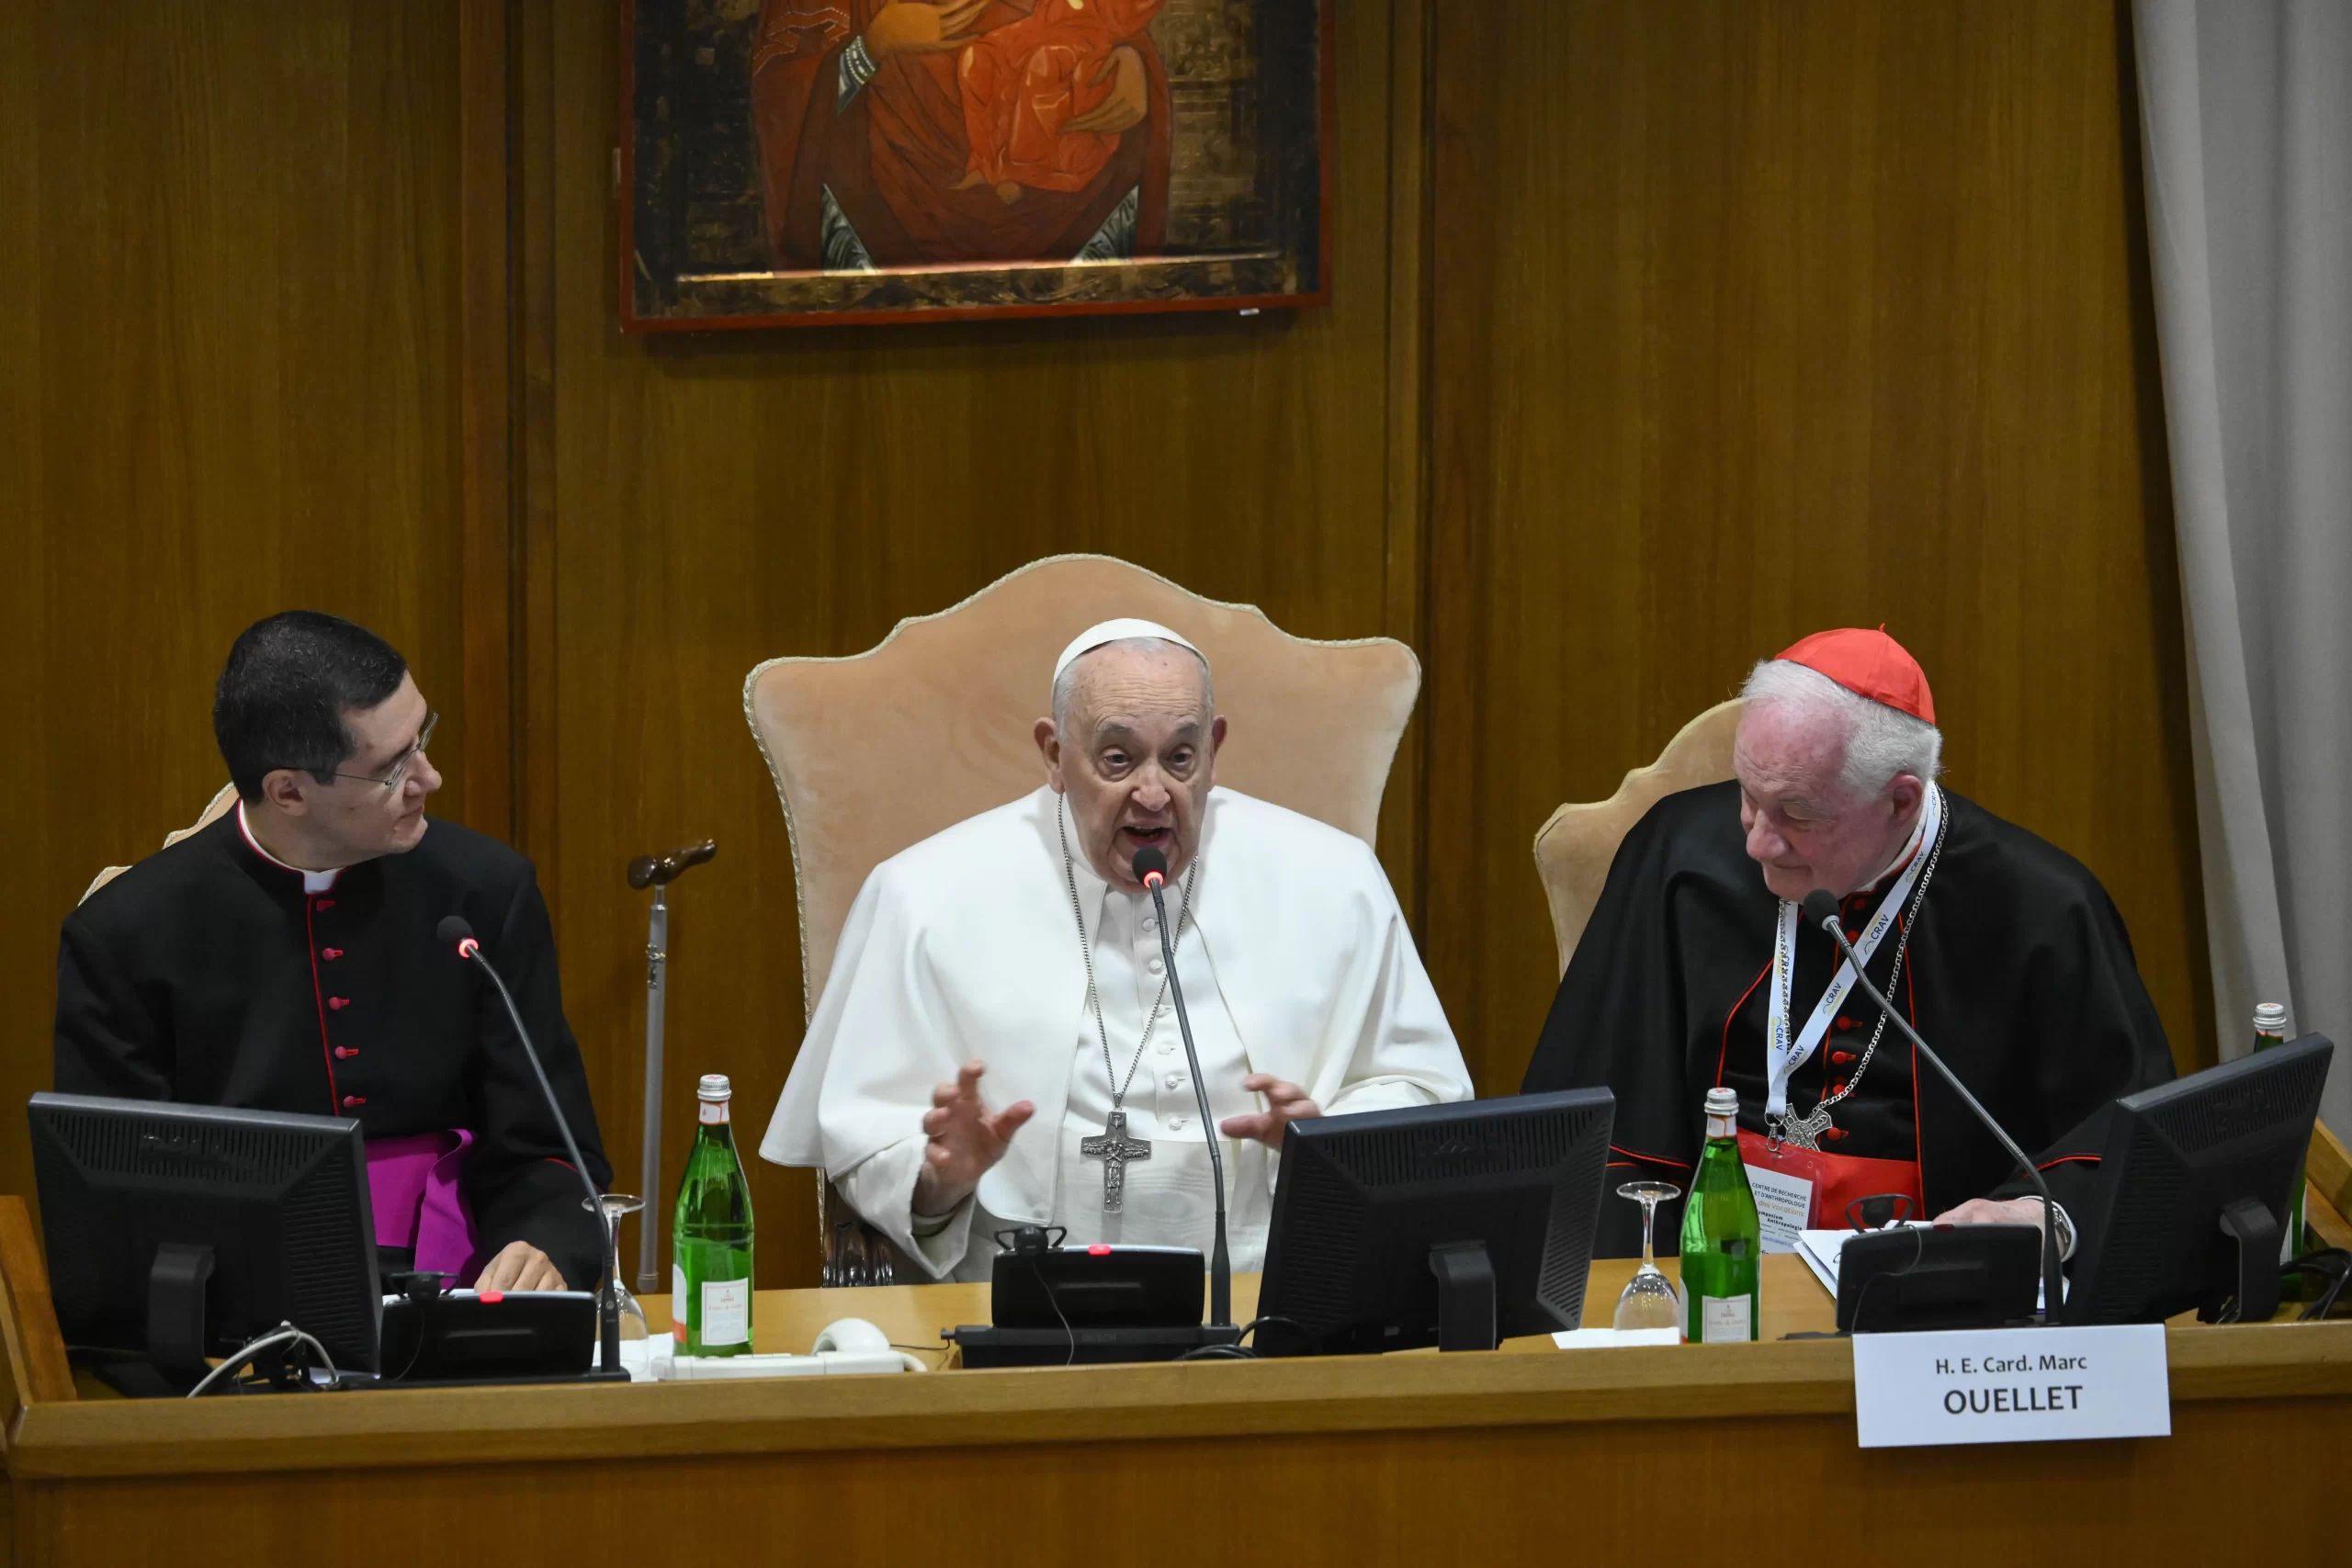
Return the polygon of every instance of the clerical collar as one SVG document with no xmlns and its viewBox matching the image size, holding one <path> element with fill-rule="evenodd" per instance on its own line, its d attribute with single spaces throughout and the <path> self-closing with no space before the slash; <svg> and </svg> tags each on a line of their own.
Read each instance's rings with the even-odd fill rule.
<svg viewBox="0 0 2352 1568">
<path fill-rule="evenodd" d="M 1906 866 L 1920 852 L 1923 846 L 1927 824 L 1927 813 L 1923 807 L 1905 846 L 1881 874 L 1857 891 L 1868 893 L 1880 891 Z"/>
<path fill-rule="evenodd" d="M 292 866 L 274 856 L 261 845 L 249 828 L 243 801 L 240 800 L 236 807 L 237 824 L 244 840 L 254 852 L 271 864 L 301 877 L 305 894 L 317 894 L 332 889 L 344 868 L 313 871 Z"/>
</svg>

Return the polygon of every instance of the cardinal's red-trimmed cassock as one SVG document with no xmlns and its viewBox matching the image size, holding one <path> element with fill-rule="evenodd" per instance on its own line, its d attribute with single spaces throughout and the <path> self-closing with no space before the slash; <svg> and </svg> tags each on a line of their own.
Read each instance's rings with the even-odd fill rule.
<svg viewBox="0 0 2352 1568">
<path fill-rule="evenodd" d="M 563 1013 L 548 916 L 528 860 L 492 840 L 436 819 L 414 849 L 332 873 L 303 873 L 274 861 L 247 835 L 237 810 L 140 863 L 96 892 L 63 922 L 55 1027 L 55 1088 L 65 1092 L 357 1118 L 369 1147 L 379 1243 L 435 1268 L 414 1228 L 392 1228 L 378 1156 L 418 1145 L 454 1183 L 470 1261 L 448 1266 L 465 1280 L 509 1241 L 526 1240 L 548 1254 L 569 1287 L 591 1289 L 602 1275 L 603 1236 L 503 1009 L 487 980 L 435 937 L 438 921 L 463 916 L 510 986 L 599 1190 L 610 1181 L 578 1049 Z M 424 1169 L 413 1170 L 401 1227 L 429 1225 L 413 1206 L 424 1198 Z"/>
<path fill-rule="evenodd" d="M 2025 1195 L 2023 1173 L 1859 987 L 1849 989 L 1786 1083 L 1787 1115 L 1808 1118 L 1829 1102 L 1817 1155 L 1773 1142 L 1766 1113 L 1776 947 L 1789 941 L 1788 1017 L 1803 1025 L 1832 984 L 1836 953 L 1829 937 L 1781 905 L 1747 852 L 1736 781 L 1669 795 L 1629 831 L 1561 983 L 1522 1087 L 1526 1092 L 1607 1085 L 1618 1099 L 1610 1186 L 1646 1177 L 1687 1187 L 1702 1141 L 1702 1096 L 1717 1084 L 1738 1092 L 1744 1156 L 1815 1183 L 1813 1225 L 1843 1229 L 1847 1197 L 1899 1190 L 1926 1219 L 1973 1198 Z M 2174 1076 L 2164 1030 L 2141 980 L 2122 920 L 2097 878 L 2070 854 L 1932 784 L 1912 841 L 1883 877 L 1842 902 L 1849 940 L 1881 929 L 1866 971 L 2041 1168 L 2058 1203 L 2077 1218 L 2088 1212 L 2109 1101 Z M 1929 723 L 1933 710 L 1917 665 L 1883 634 L 1824 634 L 1845 638 L 1825 651 L 1812 637 L 1781 655 Z M 1641 1250 L 1638 1206 L 1604 1197 L 1599 1252 L 1623 1257 Z M 1679 1202 L 1661 1206 L 1659 1246 L 1670 1251 Z"/>
</svg>

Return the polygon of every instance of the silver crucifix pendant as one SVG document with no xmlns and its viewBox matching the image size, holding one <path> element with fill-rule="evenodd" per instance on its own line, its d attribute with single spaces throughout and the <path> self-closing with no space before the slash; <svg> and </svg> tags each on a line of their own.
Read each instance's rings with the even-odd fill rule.
<svg viewBox="0 0 2352 1568">
<path fill-rule="evenodd" d="M 1080 1146 L 1082 1157 L 1102 1158 L 1104 1162 L 1103 1208 L 1106 1213 L 1122 1213 L 1125 1165 L 1132 1160 L 1148 1160 L 1151 1153 L 1150 1142 L 1127 1136 L 1127 1118 L 1124 1111 L 1114 1111 L 1108 1115 L 1104 1134 L 1082 1139 Z"/>
<path fill-rule="evenodd" d="M 1826 1104 L 1817 1104 L 1813 1111 L 1801 1116 L 1787 1112 L 1780 1117 L 1777 1141 L 1790 1147 L 1804 1151 L 1820 1152 L 1819 1136 L 1831 1126 L 1831 1115 Z"/>
</svg>

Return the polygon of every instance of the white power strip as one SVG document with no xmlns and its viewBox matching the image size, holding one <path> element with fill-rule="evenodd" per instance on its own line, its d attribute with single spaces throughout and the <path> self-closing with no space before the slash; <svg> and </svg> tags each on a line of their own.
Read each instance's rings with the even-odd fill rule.
<svg viewBox="0 0 2352 1568">
<path fill-rule="evenodd" d="M 807 1355 L 755 1354 L 729 1357 L 659 1357 L 651 1362 L 654 1380 L 660 1381 L 700 1381 L 704 1380 L 895 1373 L 906 1370 L 900 1353 L 894 1351 L 829 1351 Z"/>
</svg>

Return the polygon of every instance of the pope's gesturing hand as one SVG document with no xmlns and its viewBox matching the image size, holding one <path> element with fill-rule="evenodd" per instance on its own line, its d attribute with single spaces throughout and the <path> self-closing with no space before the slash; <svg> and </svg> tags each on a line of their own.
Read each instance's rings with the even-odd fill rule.
<svg viewBox="0 0 2352 1568">
<path fill-rule="evenodd" d="M 1264 1074 L 1251 1074 L 1243 1079 L 1243 1089 L 1265 1096 L 1269 1110 L 1224 1119 L 1219 1129 L 1226 1136 L 1258 1140 L 1279 1152 L 1285 1126 L 1289 1122 L 1320 1116 L 1320 1109 L 1301 1086 Z"/>
<path fill-rule="evenodd" d="M 1012 1134 L 1035 1114 L 1034 1103 L 1024 1100 L 992 1114 L 978 1091 L 985 1064 L 976 1059 L 964 1063 L 955 1082 L 939 1084 L 933 1092 L 933 1108 L 922 1119 L 928 1144 L 914 1191 L 913 1207 L 918 1214 L 937 1215 L 947 1213 L 975 1190 L 982 1175 L 1001 1158 Z"/>
</svg>

